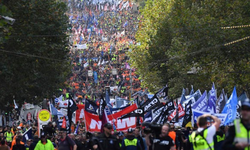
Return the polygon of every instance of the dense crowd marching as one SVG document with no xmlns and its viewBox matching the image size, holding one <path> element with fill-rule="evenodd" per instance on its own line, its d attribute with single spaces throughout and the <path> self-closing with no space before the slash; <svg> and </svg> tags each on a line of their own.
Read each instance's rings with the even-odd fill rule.
<svg viewBox="0 0 250 150">
<path fill-rule="evenodd" d="M 249 138 L 250 102 L 247 98 L 242 104 L 241 113 L 241 119 L 235 120 L 232 126 L 220 126 L 221 122 L 217 117 L 207 114 L 203 115 L 198 118 L 197 126 L 191 127 L 178 127 L 173 124 L 167 124 L 161 125 L 150 123 L 144 123 L 134 129 L 130 128 L 125 132 L 113 130 L 113 124 L 107 123 L 104 126 L 104 132 L 99 132 L 91 133 L 85 130 L 84 119 L 76 124 L 72 123 L 69 131 L 63 128 L 59 128 L 55 122 L 49 122 L 38 135 L 38 122 L 23 122 L 18 125 L 0 127 L 0 150 L 67 150 L 172 150 L 176 149 L 181 150 L 188 150 L 192 149 L 197 150 L 246 149 L 250 149 Z M 69 9 L 69 16 L 70 22 L 69 26 L 70 42 L 70 56 L 73 67 L 71 77 L 68 82 L 71 88 L 67 90 L 78 98 L 85 99 L 94 99 L 104 92 L 106 86 L 112 87 L 112 95 L 127 98 L 128 95 L 144 89 L 141 88 L 139 76 L 135 74 L 135 69 L 131 68 L 129 64 L 129 59 L 125 53 L 130 50 L 129 45 L 133 44 L 137 44 L 134 36 L 140 20 L 138 10 L 135 4 L 128 1 L 111 2 L 107 1 L 101 3 L 93 1 L 77 0 L 67 1 Z M 31 132 L 32 138 L 26 138 L 25 134 L 31 127 Z M 208 118 L 213 119 L 213 124 L 208 126 Z"/>
<path fill-rule="evenodd" d="M 95 3 L 84 1 L 76 0 L 74 1 L 69 1 L 68 5 L 70 9 L 69 15 L 70 19 L 69 29 L 71 45 L 70 57 L 73 65 L 72 75 L 69 81 L 70 88 L 70 92 L 80 97 L 88 97 L 88 99 L 94 99 L 97 95 L 101 94 L 106 86 L 112 87 L 112 95 L 127 98 L 129 94 L 142 90 L 141 87 L 139 76 L 135 74 L 135 69 L 129 67 L 129 59 L 126 53 L 129 49 L 129 45 L 136 44 L 135 33 L 138 27 L 137 25 L 139 21 L 137 6 L 128 1 L 117 4 L 108 2 L 102 3 Z M 92 73 L 88 74 L 91 69 Z"/>
</svg>

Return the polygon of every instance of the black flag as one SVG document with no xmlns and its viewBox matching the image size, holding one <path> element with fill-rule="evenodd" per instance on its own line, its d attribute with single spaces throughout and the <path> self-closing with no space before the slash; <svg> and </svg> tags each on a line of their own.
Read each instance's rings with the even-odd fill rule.
<svg viewBox="0 0 250 150">
<path fill-rule="evenodd" d="M 162 118 L 164 123 L 168 121 L 168 115 L 172 114 L 172 113 L 175 109 L 173 100 L 169 100 L 166 104 L 165 110 L 163 114 L 163 118 Z"/>
<path fill-rule="evenodd" d="M 68 101 L 68 109 L 67 107 L 68 112 L 67 115 L 68 115 L 69 123 L 69 133 L 71 133 L 70 129 L 71 130 L 72 115 L 78 108 L 75 102 L 70 95 L 70 99 Z"/>
<path fill-rule="evenodd" d="M 160 104 L 160 102 L 156 95 L 154 95 L 151 99 L 146 101 L 146 102 L 142 104 L 141 108 L 143 108 L 144 112 L 145 113 L 156 107 Z"/>
<path fill-rule="evenodd" d="M 106 102 L 103 97 L 102 95 L 99 103 L 99 107 L 98 111 L 99 119 L 102 120 L 103 114 L 104 111 L 106 106 Z"/>
<path fill-rule="evenodd" d="M 185 106 L 185 113 L 183 122 L 182 127 L 184 127 L 190 122 L 191 122 L 192 113 L 192 109 L 191 104 L 192 104 L 192 100 L 190 100 Z"/>
<path fill-rule="evenodd" d="M 164 87 L 156 93 L 157 98 L 160 99 L 162 98 L 163 100 L 167 100 L 168 96 L 168 86 L 167 85 Z"/>
<path fill-rule="evenodd" d="M 172 120 L 170 121 L 173 123 L 175 123 L 179 121 L 179 115 L 178 104 L 178 100 L 176 100 L 176 103 L 175 108 L 176 114 Z"/>
<path fill-rule="evenodd" d="M 137 109 L 133 111 L 132 112 L 122 116 L 119 118 L 122 119 L 132 117 L 143 117 L 144 115 L 143 109 L 139 109 L 141 108 Z"/>
<path fill-rule="evenodd" d="M 93 101 L 86 99 L 85 102 L 85 110 L 88 112 L 95 114 L 97 114 L 98 107 L 97 104 Z"/>
</svg>

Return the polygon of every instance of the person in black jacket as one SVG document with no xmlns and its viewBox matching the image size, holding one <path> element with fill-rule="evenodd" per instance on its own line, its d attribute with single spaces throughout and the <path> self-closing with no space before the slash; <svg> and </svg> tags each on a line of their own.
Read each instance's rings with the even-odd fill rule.
<svg viewBox="0 0 250 150">
<path fill-rule="evenodd" d="M 104 126 L 104 133 L 101 133 L 97 138 L 98 140 L 93 139 L 93 149 L 95 150 L 99 149 L 97 150 L 120 150 L 119 144 L 117 139 L 116 137 L 112 135 L 112 125 L 110 123 L 106 123 Z"/>
<path fill-rule="evenodd" d="M 35 149 L 37 142 L 38 144 L 39 139 L 38 136 L 34 136 L 33 138 L 33 142 L 31 144 L 29 148 L 29 150 L 34 150 L 34 147 Z"/>
<path fill-rule="evenodd" d="M 136 127 L 134 131 L 135 137 L 138 139 L 141 146 L 142 150 L 145 150 L 144 142 L 140 134 L 141 130 L 140 127 Z"/>
<path fill-rule="evenodd" d="M 48 125 L 46 125 L 43 129 L 43 130 L 45 134 L 45 135 L 49 136 L 53 136 L 55 133 L 55 129 L 51 121 L 50 123 L 49 121 Z"/>
</svg>

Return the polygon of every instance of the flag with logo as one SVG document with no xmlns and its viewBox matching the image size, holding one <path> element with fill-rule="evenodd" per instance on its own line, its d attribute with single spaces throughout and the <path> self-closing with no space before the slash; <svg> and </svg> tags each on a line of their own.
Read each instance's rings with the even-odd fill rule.
<svg viewBox="0 0 250 150">
<path fill-rule="evenodd" d="M 106 102 L 104 100 L 102 96 L 99 102 L 99 104 L 98 115 L 100 120 L 102 120 L 104 114 L 104 110 L 106 106 Z"/>
<path fill-rule="evenodd" d="M 93 101 L 86 99 L 85 102 L 85 110 L 88 112 L 95 114 L 97 114 L 98 107 L 97 104 Z"/>
<path fill-rule="evenodd" d="M 72 132 L 70 130 L 71 130 L 70 126 L 71 128 L 72 116 L 72 115 L 78 108 L 75 102 L 72 98 L 71 96 L 70 99 L 68 101 L 68 106 L 67 113 L 69 121 L 69 128 L 69 132 Z"/>
<path fill-rule="evenodd" d="M 224 89 L 222 89 L 222 92 L 219 97 L 217 101 L 216 102 L 216 113 L 221 113 L 226 103 L 226 99 Z"/>
<path fill-rule="evenodd" d="M 193 95 L 194 93 L 193 85 L 191 85 L 191 90 L 189 95 Z"/>
<path fill-rule="evenodd" d="M 190 121 L 191 123 L 192 113 L 192 105 L 191 107 L 192 101 L 190 100 L 185 106 L 185 113 L 183 122 L 182 127 L 184 127 L 188 124 L 189 124 Z"/>
<path fill-rule="evenodd" d="M 156 95 L 155 95 L 150 99 L 146 101 L 146 102 L 142 104 L 141 108 L 143 108 L 143 111 L 146 112 L 147 112 L 154 108 L 158 105 L 160 104 L 160 102 Z"/>
<path fill-rule="evenodd" d="M 168 96 L 168 85 L 165 86 L 156 93 L 157 98 L 160 99 L 167 100 Z"/>
<path fill-rule="evenodd" d="M 120 117 L 120 119 L 122 119 L 132 117 L 143 117 L 144 115 L 143 109 L 139 108 L 135 110 L 130 113 Z"/>
<path fill-rule="evenodd" d="M 216 91 L 214 83 L 213 84 L 213 85 L 210 91 L 209 92 L 208 103 L 208 107 L 207 108 L 208 112 L 213 113 L 217 112 L 216 111 L 216 107 L 217 95 L 217 91 Z"/>
<path fill-rule="evenodd" d="M 226 121 L 225 119 L 224 125 L 227 125 L 233 122 L 234 120 L 235 118 L 236 120 L 237 107 L 238 101 L 237 103 L 237 98 L 236 87 L 234 87 L 233 91 L 230 97 L 227 102 L 222 111 L 222 113 L 227 114 Z"/>
<path fill-rule="evenodd" d="M 207 111 L 207 104 L 208 106 L 207 102 L 208 100 L 207 95 L 207 91 L 205 91 L 202 96 L 197 100 L 199 101 L 197 101 L 192 105 L 192 109 L 195 109 L 201 111 Z"/>
</svg>

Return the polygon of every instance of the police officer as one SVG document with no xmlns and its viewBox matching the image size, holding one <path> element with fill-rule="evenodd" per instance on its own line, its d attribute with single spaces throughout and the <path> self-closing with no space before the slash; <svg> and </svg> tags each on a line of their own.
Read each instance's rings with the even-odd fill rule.
<svg viewBox="0 0 250 150">
<path fill-rule="evenodd" d="M 155 138 L 154 135 L 152 138 L 152 133 L 148 134 L 146 134 L 146 137 L 145 137 L 147 145 L 148 146 L 150 150 L 175 150 L 174 142 L 172 138 L 168 135 L 170 129 L 170 125 L 168 124 L 164 124 L 161 128 L 160 134 L 156 134 Z"/>
<path fill-rule="evenodd" d="M 214 150 L 221 150 L 222 149 L 222 145 L 225 139 L 224 126 L 221 126 L 218 131 L 217 131 L 215 136 L 214 137 Z"/>
<path fill-rule="evenodd" d="M 194 150 L 205 150 L 205 149 L 209 150 L 214 150 L 214 143 L 213 138 L 216 133 L 216 132 L 220 126 L 221 121 L 215 116 L 213 116 L 209 114 L 205 114 L 201 116 L 200 116 L 197 121 L 198 128 L 197 131 L 195 131 L 190 135 L 189 140 L 192 143 L 193 147 Z M 214 120 L 214 122 L 209 128 L 207 125 L 207 120 L 210 118 Z"/>
<path fill-rule="evenodd" d="M 238 119 L 234 120 L 234 125 L 229 127 L 229 129 L 226 135 L 225 141 L 224 142 L 222 148 L 226 150 L 246 150 L 250 149 L 250 101 L 248 98 L 243 101 L 242 100 L 241 115 L 241 119 Z"/>
<path fill-rule="evenodd" d="M 119 131 L 117 135 L 118 137 L 118 142 L 120 147 L 122 147 L 122 143 L 124 138 L 124 133 L 121 131 Z"/>
<path fill-rule="evenodd" d="M 110 123 L 106 123 L 105 125 L 104 123 L 104 132 L 100 134 L 97 138 L 98 140 L 93 141 L 94 145 L 93 143 L 93 149 L 96 150 L 120 150 L 119 144 L 117 139 L 116 137 L 112 135 L 112 125 Z"/>
<path fill-rule="evenodd" d="M 123 139 L 122 146 L 122 150 L 141 150 L 141 146 L 139 140 L 136 138 L 135 137 L 133 131 L 132 127 L 131 129 L 130 127 L 127 132 L 127 134 L 126 138 Z"/>
</svg>

